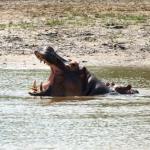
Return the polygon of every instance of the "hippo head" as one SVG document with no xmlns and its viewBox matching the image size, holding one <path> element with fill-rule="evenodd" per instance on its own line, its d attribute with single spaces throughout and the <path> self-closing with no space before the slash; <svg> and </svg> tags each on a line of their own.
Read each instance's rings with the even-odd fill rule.
<svg viewBox="0 0 150 150">
<path fill-rule="evenodd" d="M 52 47 L 47 47 L 44 49 L 40 50 L 36 50 L 34 53 L 37 58 L 41 61 L 48 65 L 51 69 L 51 73 L 46 82 L 40 83 L 42 84 L 38 87 L 34 84 L 31 92 L 29 92 L 30 95 L 39 96 L 79 96 L 83 94 L 85 92 L 83 92 L 86 81 L 86 68 L 84 67 L 79 67 L 78 63 L 74 61 L 68 61 L 61 57 L 57 54 L 56 53 Z"/>
</svg>

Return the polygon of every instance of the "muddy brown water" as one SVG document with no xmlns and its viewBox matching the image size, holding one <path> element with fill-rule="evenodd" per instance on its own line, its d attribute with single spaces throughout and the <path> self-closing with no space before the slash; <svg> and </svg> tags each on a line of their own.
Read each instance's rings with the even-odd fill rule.
<svg viewBox="0 0 150 150">
<path fill-rule="evenodd" d="M 39 83 L 47 78 L 49 71 L 41 70 L 12 70 L 0 69 L 0 145 L 0 149 L 15 149 L 19 150 L 26 149 L 39 150 L 44 149 L 82 150 L 86 149 L 87 150 L 134 150 L 132 149 L 141 150 L 149 150 L 150 146 L 150 69 L 132 68 L 125 68 L 119 67 L 115 68 L 92 67 L 88 68 L 99 78 L 105 81 L 113 81 L 122 84 L 130 83 L 141 92 L 140 94 L 134 95 L 108 95 L 89 97 L 44 98 L 42 99 L 29 96 L 27 93 L 33 80 L 35 79 L 39 80 Z"/>
</svg>

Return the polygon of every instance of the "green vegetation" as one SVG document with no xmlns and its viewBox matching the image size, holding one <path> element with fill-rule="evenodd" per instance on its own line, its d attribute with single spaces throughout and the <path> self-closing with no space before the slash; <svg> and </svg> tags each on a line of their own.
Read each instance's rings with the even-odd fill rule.
<svg viewBox="0 0 150 150">
<path fill-rule="evenodd" d="M 23 29 L 27 29 L 36 27 L 33 25 L 33 23 L 22 22 L 18 23 L 13 23 L 11 22 L 7 24 L 0 24 L 0 29 L 3 30 L 1 29 L 11 28 L 15 28 L 13 29 L 17 28 L 18 30 L 18 28 Z"/>
<path fill-rule="evenodd" d="M 45 24 L 51 27 L 58 26 L 68 25 L 79 26 L 86 26 L 90 24 L 94 23 L 94 19 L 90 17 L 86 16 L 82 17 L 84 16 L 76 16 L 68 15 L 70 16 L 66 16 L 60 19 L 50 19 L 46 20 L 46 23 Z"/>
<path fill-rule="evenodd" d="M 71 25 L 80 26 L 85 26 L 90 25 L 95 23 L 95 22 L 94 18 L 92 18 L 88 16 L 76 16 L 72 17 L 72 19 L 69 19 L 69 18 L 66 20 L 67 24 Z"/>
<path fill-rule="evenodd" d="M 78 11 L 78 13 L 68 13 L 63 16 L 60 19 L 60 17 L 49 19 L 48 19 L 42 23 L 45 23 L 43 24 L 51 27 L 68 25 L 71 26 L 85 26 L 92 25 L 94 26 L 97 22 L 108 27 L 114 26 L 118 26 L 123 25 L 124 27 L 131 24 L 136 24 L 149 22 L 146 20 L 150 19 L 148 15 L 129 14 L 116 12 L 110 12 L 112 13 L 104 12 L 96 13 L 93 15 L 81 13 L 81 15 Z M 0 29 L 2 30 L 8 28 L 32 29 L 40 25 L 37 24 L 37 25 L 34 23 L 23 22 L 15 23 L 11 22 L 7 24 L 0 24 Z"/>
<path fill-rule="evenodd" d="M 125 13 L 126 12 L 122 13 L 117 12 L 112 12 L 110 13 L 97 13 L 95 14 L 95 18 L 103 20 L 103 21 L 105 24 L 110 23 L 118 24 L 117 22 L 121 23 L 119 24 L 123 24 L 127 25 L 132 24 L 144 23 L 150 18 L 146 15 L 131 14 L 133 13 L 129 14 Z"/>
<path fill-rule="evenodd" d="M 122 15 L 117 18 L 120 20 L 129 21 L 137 23 L 144 23 L 148 18 L 148 16 L 142 15 L 136 15 L 128 14 L 126 15 Z"/>
<path fill-rule="evenodd" d="M 7 24 L 0 24 L 0 28 L 1 30 L 6 28 L 7 26 Z"/>
<path fill-rule="evenodd" d="M 49 19 L 46 21 L 46 25 L 53 27 L 54 26 L 59 26 L 64 25 L 65 21 L 62 19 Z"/>
<path fill-rule="evenodd" d="M 118 12 L 107 13 L 95 13 L 94 15 L 80 14 L 79 12 L 77 13 L 73 13 L 73 12 L 69 14 L 65 14 L 63 17 L 55 19 L 48 19 L 45 24 L 51 27 L 56 26 L 71 25 L 76 26 L 80 26 L 95 25 L 97 21 L 98 22 L 107 26 L 116 25 L 122 25 L 126 26 L 132 24 L 146 23 L 146 22 L 149 18 L 149 17 L 145 15 L 131 14 L 122 13 L 122 14 Z"/>
</svg>

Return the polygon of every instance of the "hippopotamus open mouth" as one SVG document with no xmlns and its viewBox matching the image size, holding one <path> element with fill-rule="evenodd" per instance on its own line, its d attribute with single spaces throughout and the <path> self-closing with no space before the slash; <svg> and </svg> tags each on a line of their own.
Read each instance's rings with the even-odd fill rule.
<svg viewBox="0 0 150 150">
<path fill-rule="evenodd" d="M 44 83 L 41 83 L 40 88 L 41 91 L 46 90 L 49 86 L 53 85 L 54 79 L 54 77 L 60 75 L 58 74 L 62 74 L 62 70 L 64 70 L 65 72 L 66 66 L 65 68 L 65 63 L 67 63 L 67 60 L 64 59 L 58 55 L 56 53 L 52 47 L 47 47 L 41 51 L 39 50 L 40 51 L 35 51 L 34 53 L 38 59 L 42 62 L 44 62 L 44 64 L 48 64 L 46 65 L 50 66 L 51 70 L 51 73 L 49 77 L 48 76 L 48 81 Z"/>
<path fill-rule="evenodd" d="M 112 91 L 112 87 L 99 80 L 84 67 L 80 66 L 77 62 L 73 61 L 68 61 L 61 57 L 57 54 L 56 53 L 52 47 L 45 47 L 47 48 L 41 50 L 37 50 L 34 52 L 37 58 L 41 61 L 48 65 L 51 69 L 51 73 L 46 82 L 42 83 L 41 83 L 39 87 L 36 86 L 36 82 L 35 81 L 32 87 L 32 91 L 28 94 L 35 96 L 90 96 L 104 94 L 108 93 Z M 128 87 L 113 87 L 113 89 L 117 92 L 121 94 L 133 94 L 138 92 L 134 90 L 127 86 Z"/>
</svg>

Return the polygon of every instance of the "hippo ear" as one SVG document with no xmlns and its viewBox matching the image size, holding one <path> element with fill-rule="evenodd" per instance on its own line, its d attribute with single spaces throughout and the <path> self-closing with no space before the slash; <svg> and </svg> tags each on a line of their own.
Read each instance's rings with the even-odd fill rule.
<svg viewBox="0 0 150 150">
<path fill-rule="evenodd" d="M 82 80 L 83 78 L 86 82 L 88 72 L 86 68 L 87 67 L 82 67 L 81 69 L 81 73 L 80 76 Z"/>
<path fill-rule="evenodd" d="M 69 70 L 72 71 L 78 71 L 79 69 L 79 63 L 76 61 L 71 61 L 68 66 Z"/>
<path fill-rule="evenodd" d="M 87 71 L 86 67 L 83 67 L 82 69 L 85 73 Z"/>
<path fill-rule="evenodd" d="M 49 51 L 54 52 L 54 50 L 51 46 L 47 46 L 46 45 L 45 50 Z"/>
<path fill-rule="evenodd" d="M 82 67 L 81 69 L 82 73 L 87 73 L 87 71 L 86 67 Z"/>
</svg>

